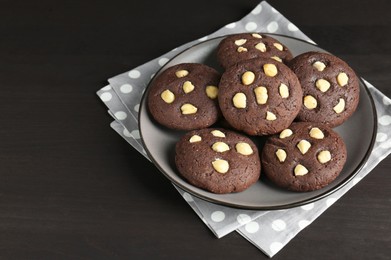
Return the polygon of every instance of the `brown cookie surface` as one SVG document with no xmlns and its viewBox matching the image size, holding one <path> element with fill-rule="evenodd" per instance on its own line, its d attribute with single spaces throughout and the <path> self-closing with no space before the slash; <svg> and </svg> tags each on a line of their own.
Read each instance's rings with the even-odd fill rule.
<svg viewBox="0 0 391 260">
<path fill-rule="evenodd" d="M 229 68 L 223 73 L 219 86 L 219 95 L 218 97 L 219 105 L 224 117 L 231 126 L 250 135 L 267 135 L 276 133 L 288 127 L 295 118 L 301 108 L 302 96 L 302 92 L 300 84 L 295 74 L 284 64 L 271 59 L 256 58 L 256 59 L 243 61 Z"/>
<path fill-rule="evenodd" d="M 258 150 L 255 144 L 247 137 L 241 134 L 221 128 L 204 128 L 206 129 L 194 130 L 185 134 L 176 144 L 176 150 L 175 163 L 179 172 L 187 181 L 193 185 L 211 192 L 220 194 L 244 191 L 259 179 L 261 168 Z"/>
<path fill-rule="evenodd" d="M 218 85 L 220 78 L 220 74 L 214 69 L 206 65 L 195 63 L 183 63 L 168 68 L 156 77 L 151 84 L 149 88 L 148 99 L 148 107 L 151 114 L 157 122 L 171 129 L 184 130 L 189 130 L 209 127 L 218 120 L 220 113 L 217 101 Z"/>
<path fill-rule="evenodd" d="M 284 63 L 292 59 L 292 54 L 288 48 L 277 40 L 272 37 L 258 33 L 242 33 L 230 35 L 223 39 L 220 43 L 217 50 L 217 58 L 221 66 L 225 69 L 241 61 L 259 57 L 266 58 L 272 58 L 278 61 L 284 62 Z"/>
<path fill-rule="evenodd" d="M 285 189 L 302 192 L 317 190 L 324 187 L 333 181 L 339 175 L 342 170 L 347 158 L 347 153 L 345 144 L 341 137 L 327 125 L 317 123 L 305 122 L 297 122 L 281 132 L 268 138 L 262 152 L 262 163 L 263 171 L 267 178 L 277 185 Z"/>
<path fill-rule="evenodd" d="M 340 125 L 348 119 L 355 111 L 359 102 L 359 80 L 355 73 L 348 64 L 334 55 L 318 52 L 307 52 L 296 57 L 289 63 L 289 67 L 293 70 L 299 79 L 303 90 L 303 104 L 298 116 L 298 120 L 309 122 L 317 122 L 327 124 L 332 127 Z"/>
</svg>

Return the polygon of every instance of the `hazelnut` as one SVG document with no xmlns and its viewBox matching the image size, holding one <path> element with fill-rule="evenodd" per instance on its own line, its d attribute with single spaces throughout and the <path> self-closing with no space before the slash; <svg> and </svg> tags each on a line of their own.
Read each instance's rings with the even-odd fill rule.
<svg viewBox="0 0 391 260">
<path fill-rule="evenodd" d="M 214 150 L 216 152 L 224 152 L 229 150 L 230 149 L 228 145 L 226 143 L 222 142 L 215 142 L 212 146 L 212 150 Z"/>
<path fill-rule="evenodd" d="M 247 99 L 244 93 L 238 92 L 240 93 L 236 93 L 233 98 L 233 105 L 237 108 L 246 108 L 246 99 Z"/>
<path fill-rule="evenodd" d="M 282 62 L 282 59 L 279 57 L 277 56 L 274 56 L 270 57 L 270 58 L 275 60 L 279 62 Z"/>
<path fill-rule="evenodd" d="M 273 44 L 279 51 L 283 51 L 284 48 L 283 47 L 280 43 L 273 43 Z"/>
<path fill-rule="evenodd" d="M 206 87 L 205 92 L 206 90 L 206 95 L 211 99 L 216 99 L 218 95 L 218 88 L 216 86 L 210 85 Z"/>
<path fill-rule="evenodd" d="M 317 158 L 319 162 L 323 164 L 326 163 L 331 160 L 331 153 L 329 151 L 325 150 L 323 151 L 322 151 L 318 154 Z"/>
<path fill-rule="evenodd" d="M 340 98 L 338 103 L 337 105 L 333 107 L 333 110 L 338 114 L 344 111 L 345 107 L 345 100 L 342 98 Z"/>
<path fill-rule="evenodd" d="M 273 121 L 277 119 L 276 115 L 274 113 L 267 111 L 266 114 L 266 120 L 271 121 Z"/>
<path fill-rule="evenodd" d="M 182 115 L 183 114 L 185 115 L 192 114 L 196 113 L 198 109 L 194 105 L 187 103 L 181 106 Z"/>
<path fill-rule="evenodd" d="M 168 90 L 166 90 L 161 93 L 161 97 L 163 100 L 165 102 L 169 104 L 173 102 L 175 100 L 175 96 L 171 91 L 167 89 Z"/>
<path fill-rule="evenodd" d="M 256 49 L 262 52 L 266 52 L 267 48 L 266 50 L 266 45 L 263 43 L 261 42 L 255 45 L 255 47 Z"/>
<path fill-rule="evenodd" d="M 306 108 L 311 110 L 317 107 L 317 101 L 313 96 L 309 95 L 308 95 L 304 97 L 304 105 Z"/>
<path fill-rule="evenodd" d="M 211 134 L 216 137 L 221 137 L 225 138 L 226 137 L 224 133 L 219 130 L 213 130 L 212 129 Z"/>
<path fill-rule="evenodd" d="M 319 61 L 317 61 L 311 65 L 319 71 L 323 71 L 324 70 L 326 66 L 323 62 Z"/>
<path fill-rule="evenodd" d="M 307 174 L 308 173 L 308 169 L 302 165 L 300 164 L 299 164 L 294 168 L 294 172 L 295 176 L 302 176 Z"/>
<path fill-rule="evenodd" d="M 338 74 L 337 79 L 338 84 L 342 87 L 348 84 L 349 79 L 346 73 L 342 72 Z"/>
<path fill-rule="evenodd" d="M 293 133 L 291 129 L 285 129 L 282 131 L 281 132 L 279 136 L 280 139 L 283 139 L 288 137 L 292 135 Z"/>
<path fill-rule="evenodd" d="M 183 90 L 186 94 L 189 93 L 194 90 L 195 86 L 189 81 L 185 81 L 183 84 L 183 87 L 182 85 Z"/>
<path fill-rule="evenodd" d="M 255 79 L 255 74 L 251 71 L 245 71 L 247 72 L 243 73 L 242 78 L 241 77 L 242 81 L 242 82 L 244 85 L 248 85 L 253 83 Z"/>
<path fill-rule="evenodd" d="M 202 139 L 199 135 L 193 135 L 189 140 L 190 143 L 200 142 Z"/>
<path fill-rule="evenodd" d="M 309 142 L 305 140 L 301 140 L 297 145 L 297 147 L 300 151 L 303 154 L 307 153 L 311 146 L 310 142 Z"/>
<path fill-rule="evenodd" d="M 243 52 L 247 52 L 248 51 L 247 48 L 241 46 L 237 48 L 237 52 L 240 52 L 238 53 Z"/>
<path fill-rule="evenodd" d="M 235 42 L 235 45 L 240 46 L 246 43 L 247 40 L 245 39 L 237 39 L 239 40 L 235 40 L 234 44 Z"/>
<path fill-rule="evenodd" d="M 181 78 L 186 76 L 190 73 L 186 70 L 178 70 L 180 71 L 176 71 L 175 74 L 178 78 Z"/>
<path fill-rule="evenodd" d="M 315 84 L 318 89 L 322 92 L 326 92 L 330 87 L 331 86 L 330 82 L 326 81 L 328 80 L 322 79 L 318 79 Z"/>
<path fill-rule="evenodd" d="M 254 91 L 256 98 L 258 104 L 266 104 L 266 103 L 268 99 L 267 88 L 262 86 L 255 88 Z"/>
<path fill-rule="evenodd" d="M 254 152 L 253 151 L 251 147 L 248 143 L 242 142 L 238 142 L 240 143 L 237 143 L 235 147 L 237 152 L 243 155 L 250 155 Z"/>
<path fill-rule="evenodd" d="M 282 98 L 288 98 L 289 96 L 289 90 L 288 86 L 283 83 L 281 83 L 279 87 L 279 93 Z"/>
<path fill-rule="evenodd" d="M 315 139 L 322 139 L 324 138 L 324 134 L 319 128 L 315 127 L 313 129 L 312 127 L 309 133 L 310 137 L 314 138 Z"/>
<path fill-rule="evenodd" d="M 287 156 L 286 152 L 282 149 L 278 149 L 275 154 L 276 154 L 277 157 L 280 162 L 284 162 Z"/>
<path fill-rule="evenodd" d="M 257 33 L 253 33 L 252 36 L 255 38 L 262 38 L 262 36 L 261 35 Z"/>
<path fill-rule="evenodd" d="M 228 161 L 220 159 L 216 159 L 216 160 L 212 162 L 212 165 L 215 170 L 220 173 L 221 173 L 225 174 L 224 173 L 228 172 L 229 168 L 229 164 Z"/>
<path fill-rule="evenodd" d="M 271 64 L 265 64 L 264 63 L 263 68 L 265 75 L 270 76 L 268 77 L 273 77 L 277 75 L 278 74 L 278 70 L 276 66 L 277 65 Z"/>
</svg>

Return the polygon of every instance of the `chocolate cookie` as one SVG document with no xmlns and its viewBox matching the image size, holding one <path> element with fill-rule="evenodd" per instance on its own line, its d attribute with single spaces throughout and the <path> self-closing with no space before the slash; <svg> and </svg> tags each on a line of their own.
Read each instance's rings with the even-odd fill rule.
<svg viewBox="0 0 391 260">
<path fill-rule="evenodd" d="M 339 175 L 342 170 L 347 158 L 347 151 L 343 139 L 334 131 L 326 125 L 317 123 L 305 122 L 297 122 L 281 132 L 268 138 L 262 152 L 262 165 L 264 173 L 272 182 L 281 187 L 289 190 L 303 192 L 317 190 L 329 184 Z"/>
<path fill-rule="evenodd" d="M 250 135 L 267 135 L 276 133 L 288 127 L 295 118 L 301 108 L 302 96 L 302 92 L 300 84 L 295 74 L 285 65 L 272 59 L 257 58 L 240 62 L 227 69 L 222 75 L 219 86 L 219 95 L 218 97 L 219 105 L 224 117 L 233 128 L 244 132 Z"/>
<path fill-rule="evenodd" d="M 256 33 L 242 33 L 230 35 L 223 39 L 218 46 L 217 51 L 217 58 L 221 66 L 225 69 L 241 61 L 260 57 L 267 58 L 271 58 L 284 63 L 292 59 L 292 55 L 289 49 L 277 40 L 269 36 Z"/>
<path fill-rule="evenodd" d="M 148 97 L 148 106 L 151 114 L 157 122 L 171 129 L 184 130 L 190 130 L 208 127 L 216 122 L 221 114 L 217 102 L 218 84 L 221 75 L 214 69 L 206 65 L 195 63 L 183 63 L 171 67 L 165 70 L 154 79 L 150 86 Z"/>
<path fill-rule="evenodd" d="M 302 121 L 323 123 L 333 127 L 340 125 L 348 119 L 353 114 L 357 107 L 359 100 L 359 79 L 349 65 L 334 55 L 318 52 L 308 52 L 295 57 L 289 64 L 290 68 L 295 72 L 299 79 L 303 90 L 303 105 L 301 110 L 298 115 L 298 120 Z"/>
<path fill-rule="evenodd" d="M 180 174 L 190 183 L 198 187 L 214 193 L 222 194 L 243 191 L 256 182 L 259 178 L 261 168 L 259 154 L 256 145 L 246 136 L 220 128 L 207 128 L 199 130 L 194 130 L 185 134 L 176 144 L 176 153 L 175 160 L 176 166 Z"/>
</svg>

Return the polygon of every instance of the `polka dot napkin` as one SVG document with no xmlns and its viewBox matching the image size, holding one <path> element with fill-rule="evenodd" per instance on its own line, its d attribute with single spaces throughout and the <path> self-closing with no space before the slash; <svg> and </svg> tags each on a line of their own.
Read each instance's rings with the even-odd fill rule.
<svg viewBox="0 0 391 260">
<path fill-rule="evenodd" d="M 237 232 L 270 257 L 274 255 L 286 245 L 296 234 L 309 225 L 329 207 L 365 176 L 382 160 L 391 153 L 391 100 L 385 96 L 369 83 L 366 82 L 374 99 L 378 116 L 378 131 L 373 151 L 367 162 L 357 176 L 340 190 L 318 201 L 302 206 L 285 210 L 267 211 L 256 211 L 235 209 L 210 203 L 197 198 L 174 186 L 189 205 L 214 234 L 219 238 L 233 231 Z M 219 30 L 209 35 L 181 46 L 157 58 L 138 67 L 109 79 L 109 84 L 96 93 L 109 109 L 109 113 L 114 119 L 110 126 L 131 145 L 148 159 L 141 142 L 137 119 L 141 98 L 146 87 L 153 76 L 167 61 L 185 49 L 199 42 L 222 35 L 250 31 L 254 31 L 284 34 L 305 40 L 313 43 L 309 38 L 264 0 L 252 10 L 249 14 L 239 21 L 228 24 Z"/>
</svg>

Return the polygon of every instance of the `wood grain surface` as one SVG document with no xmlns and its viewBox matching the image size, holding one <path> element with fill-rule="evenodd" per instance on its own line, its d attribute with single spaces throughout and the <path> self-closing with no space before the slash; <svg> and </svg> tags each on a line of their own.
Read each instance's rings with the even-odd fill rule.
<svg viewBox="0 0 391 260">
<path fill-rule="evenodd" d="M 195 1 L 91 1 L 38 1 L 0 0 L 0 7 L 0 166 L 0 259 L 268 259 L 265 255 L 235 232 L 219 240 L 215 237 L 159 171 L 128 144 L 109 127 L 111 119 L 95 92 L 106 84 L 106 79 L 144 63 L 182 44 L 213 32 L 226 24 L 239 20 L 260 2 L 255 0 Z M 391 157 L 387 157 L 371 173 L 324 213 L 312 224 L 297 235 L 274 259 L 389 259 L 391 252 Z M 269 0 L 271 4 L 323 48 L 346 60 L 360 75 L 373 84 L 391 98 L 391 3 L 386 0 L 366 1 L 352 1 Z"/>
</svg>

